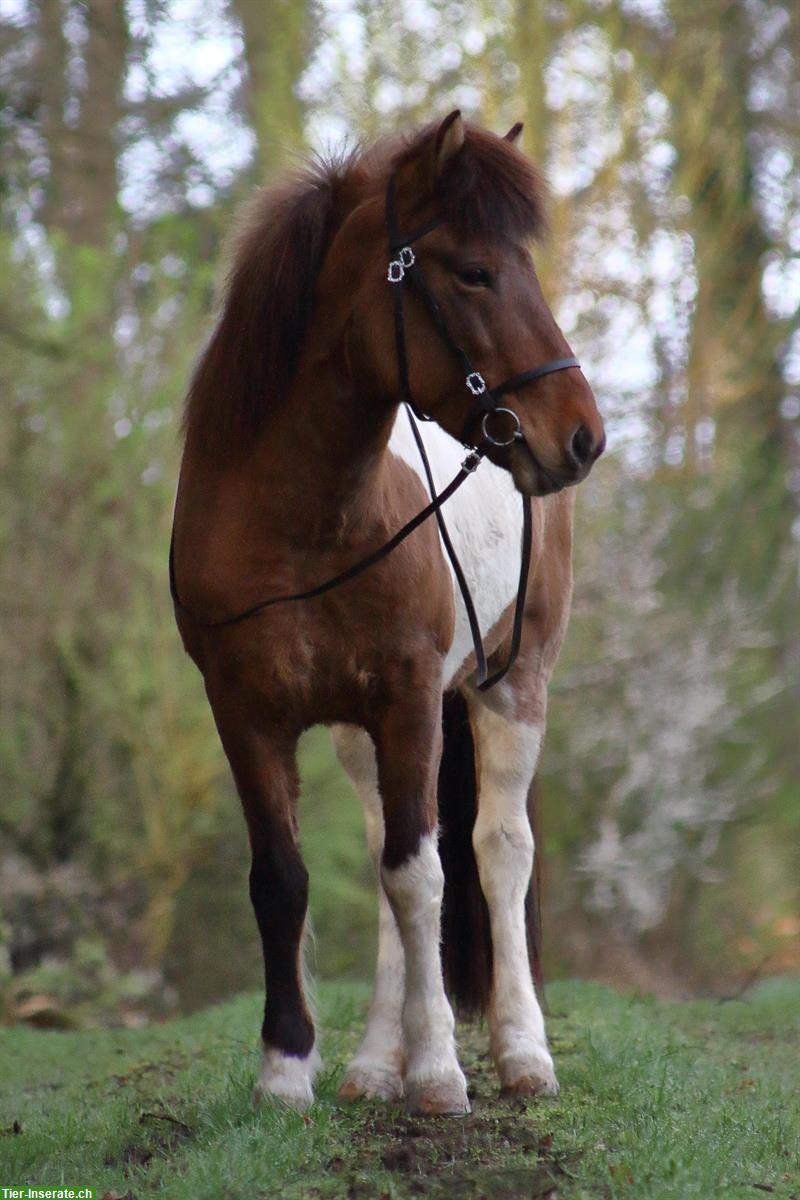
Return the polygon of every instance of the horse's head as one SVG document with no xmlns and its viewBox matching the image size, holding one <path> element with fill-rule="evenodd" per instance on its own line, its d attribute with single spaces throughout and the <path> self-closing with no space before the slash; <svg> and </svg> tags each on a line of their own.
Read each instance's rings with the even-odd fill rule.
<svg viewBox="0 0 800 1200">
<path fill-rule="evenodd" d="M 441 224 L 414 240 L 414 255 L 451 337 L 490 389 L 530 369 L 569 357 L 572 353 L 542 294 L 528 244 L 543 229 L 543 185 L 535 166 L 517 149 L 518 125 L 504 139 L 465 125 L 457 111 L 408 145 L 388 166 L 394 178 L 397 228 L 410 235 L 441 218 Z M 522 436 L 506 447 L 491 447 L 489 458 L 510 470 L 520 492 L 543 495 L 583 480 L 606 444 L 603 426 L 590 386 L 579 368 L 574 367 L 540 377 L 504 395 L 498 402 L 517 416 Z M 353 372 L 382 394 L 395 397 L 399 388 L 392 286 L 387 280 L 388 252 L 384 191 L 354 208 L 332 250 L 340 271 L 358 278 L 349 319 L 348 354 Z M 455 437 L 463 439 L 469 417 L 475 414 L 476 396 L 466 387 L 463 363 L 437 327 L 436 319 L 410 278 L 404 289 L 403 312 L 410 388 L 417 406 Z M 503 442 L 513 430 L 513 418 L 497 414 L 491 417 L 491 433 Z M 480 440 L 480 413 L 473 439 Z"/>
</svg>

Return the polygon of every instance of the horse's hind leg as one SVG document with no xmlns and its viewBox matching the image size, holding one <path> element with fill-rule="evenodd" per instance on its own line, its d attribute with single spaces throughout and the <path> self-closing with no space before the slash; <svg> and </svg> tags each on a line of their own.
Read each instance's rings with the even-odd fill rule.
<svg viewBox="0 0 800 1200">
<path fill-rule="evenodd" d="M 470 712 L 480 765 L 478 814 L 473 831 L 473 842 L 483 891 L 489 908 L 493 951 L 493 972 L 489 1016 L 491 1051 L 504 1089 L 521 1094 L 556 1094 L 558 1090 L 553 1064 L 547 1045 L 543 1016 L 536 994 L 528 961 L 525 909 L 525 900 L 532 872 L 534 845 L 527 809 L 527 796 L 533 779 L 544 729 L 544 703 L 536 708 L 541 720 L 515 720 L 504 707 L 501 696 L 489 698 L 475 693 L 470 699 Z"/>
<path fill-rule="evenodd" d="M 402 1007 L 404 984 L 404 955 L 397 925 L 381 881 L 380 868 L 384 842 L 384 825 L 374 745 L 367 731 L 350 726 L 335 726 L 332 731 L 337 753 L 363 804 L 369 850 L 377 873 L 379 894 L 379 940 L 374 992 L 368 1015 L 365 1035 L 355 1056 L 349 1065 L 339 1095 L 349 1100 L 364 1096 L 395 1100 L 403 1095 L 403 1079 Z"/>
<path fill-rule="evenodd" d="M 319 1064 L 314 1028 L 304 995 L 301 957 L 308 898 L 308 875 L 298 847 L 296 813 L 299 784 L 295 761 L 296 738 L 279 734 L 269 736 L 226 720 L 225 714 L 213 705 L 220 734 L 242 801 L 251 843 L 250 895 L 261 936 L 265 969 L 266 999 L 262 1029 L 263 1061 L 253 1098 L 257 1101 L 270 1095 L 300 1109 L 313 1100 L 313 1076 Z"/>
</svg>

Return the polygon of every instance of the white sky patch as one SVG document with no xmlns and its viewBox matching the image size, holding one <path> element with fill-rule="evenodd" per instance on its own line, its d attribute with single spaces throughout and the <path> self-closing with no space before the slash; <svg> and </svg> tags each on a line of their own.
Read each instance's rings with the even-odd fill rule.
<svg viewBox="0 0 800 1200">
<path fill-rule="evenodd" d="M 418 34 L 431 37 L 439 32 L 440 24 L 439 13 L 425 0 L 403 0 L 401 5 L 402 11 L 402 22 L 404 27 Z"/>
<path fill-rule="evenodd" d="M 183 112 L 177 118 L 175 124 L 176 133 L 189 145 L 200 160 L 206 159 L 212 170 L 214 179 L 220 186 L 228 186 L 253 155 L 255 148 L 255 139 L 251 131 L 224 111 L 215 111 L 212 107 Z"/>
<path fill-rule="evenodd" d="M 766 266 L 762 276 L 762 289 L 765 300 L 772 314 L 779 319 L 790 319 L 800 308 L 800 256 L 786 259 L 776 256 Z"/>
<path fill-rule="evenodd" d="M 140 222 L 145 222 L 185 201 L 200 208 L 214 204 L 217 189 L 229 187 L 238 175 L 253 159 L 256 138 L 234 109 L 233 96 L 241 80 L 242 36 L 229 17 L 225 0 L 170 0 L 150 27 L 149 9 L 143 0 L 127 0 L 132 31 L 143 38 L 150 33 L 146 59 L 131 64 L 125 86 L 128 99 L 141 102 L 149 96 L 166 99 L 194 86 L 207 94 L 195 108 L 179 110 L 166 136 L 160 139 L 148 131 L 128 145 L 121 158 L 120 203 Z M 184 157 L 187 151 L 199 167 L 186 169 L 186 186 L 182 190 L 163 186 L 162 176 L 171 156 Z"/>
<path fill-rule="evenodd" d="M 29 21 L 29 5 L 27 0 L 0 0 L 0 21 L 16 27 L 23 27 L 27 25 Z"/>
<path fill-rule="evenodd" d="M 548 166 L 548 175 L 555 192 L 566 195 L 588 187 L 603 164 L 618 152 L 621 142 L 620 127 L 611 124 L 608 117 L 612 63 L 609 47 L 602 31 L 594 28 L 582 28 L 566 34 L 545 71 L 546 101 L 552 111 L 569 113 L 569 121 L 556 123 L 557 137 Z"/>
<path fill-rule="evenodd" d="M 156 96 L 171 96 L 188 84 L 208 88 L 224 70 L 235 62 L 242 49 L 242 39 L 236 27 L 229 18 L 227 5 L 221 0 L 171 0 L 153 27 L 155 35 L 150 48 L 146 66 Z M 146 20 L 146 11 L 139 0 L 132 0 L 131 9 L 139 9 L 138 18 Z"/>
<path fill-rule="evenodd" d="M 784 362 L 784 371 L 785 377 L 790 386 L 800 386 L 800 329 L 797 329 L 792 336 L 789 345 Z"/>
</svg>

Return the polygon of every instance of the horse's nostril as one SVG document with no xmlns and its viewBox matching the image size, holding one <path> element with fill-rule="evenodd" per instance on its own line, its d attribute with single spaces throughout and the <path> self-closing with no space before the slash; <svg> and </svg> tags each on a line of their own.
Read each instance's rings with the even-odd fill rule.
<svg viewBox="0 0 800 1200">
<path fill-rule="evenodd" d="M 586 425 L 580 424 L 574 432 L 569 447 L 569 453 L 577 466 L 584 466 L 593 456 L 595 448 L 593 435 Z"/>
</svg>

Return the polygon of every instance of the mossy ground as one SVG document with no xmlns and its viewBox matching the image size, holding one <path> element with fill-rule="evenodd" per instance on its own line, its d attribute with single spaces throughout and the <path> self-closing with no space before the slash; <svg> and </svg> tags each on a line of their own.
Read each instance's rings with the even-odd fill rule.
<svg viewBox="0 0 800 1200">
<path fill-rule="evenodd" d="M 460 1029 L 461 1053 L 473 1094 L 473 1115 L 463 1120 L 410 1118 L 397 1109 L 371 1103 L 342 1108 L 335 1095 L 345 1061 L 357 1042 L 368 994 L 362 985 L 320 987 L 325 1061 L 314 1108 L 302 1115 L 271 1105 L 254 1112 L 249 1099 L 256 1068 L 260 999 L 252 994 L 178 1021 L 134 1031 L 61 1033 L 14 1029 L 0 1034 L 0 1185 L 94 1186 L 97 1195 L 234 1200 L 255 1197 L 322 1198 L 490 1197 L 494 1200 L 618 1197 L 626 1199 L 800 1197 L 800 983 L 777 980 L 728 1003 L 708 1001 L 680 1005 L 621 995 L 591 984 L 556 984 L 549 989 L 549 1027 L 563 1092 L 557 1101 L 511 1102 L 499 1099 L 481 1026 Z"/>
</svg>

